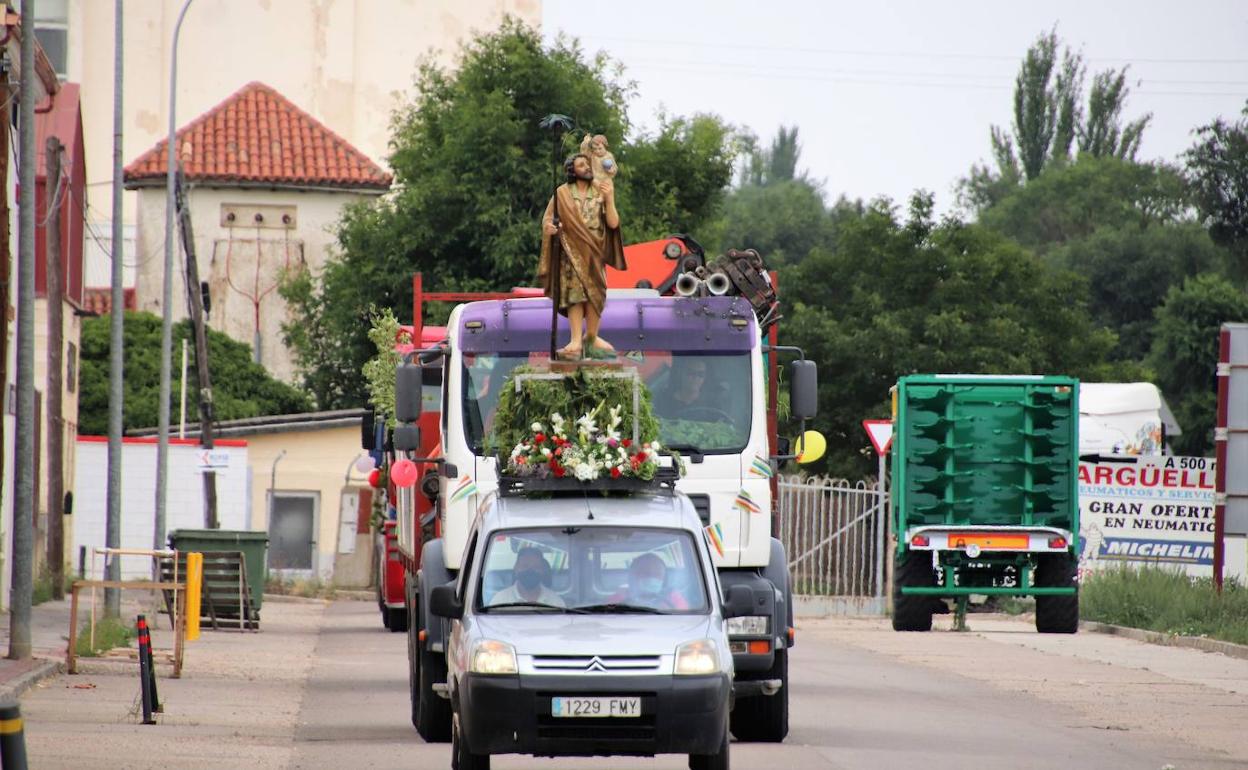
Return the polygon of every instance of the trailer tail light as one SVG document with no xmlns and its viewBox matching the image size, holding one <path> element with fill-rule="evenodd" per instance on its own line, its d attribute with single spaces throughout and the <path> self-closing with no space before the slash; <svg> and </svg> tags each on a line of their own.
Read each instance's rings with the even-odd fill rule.
<svg viewBox="0 0 1248 770">
<path fill-rule="evenodd" d="M 920 547 L 926 547 L 930 546 L 930 538 L 926 535 L 914 535 L 909 543 L 913 546 Z"/>
<path fill-rule="evenodd" d="M 1054 549 L 1065 549 L 1068 547 L 1067 538 L 1060 536 L 1059 536 L 1049 538 L 1048 543 L 1049 548 Z"/>
<path fill-rule="evenodd" d="M 749 654 L 768 654 L 771 650 L 771 645 L 769 640 L 753 640 L 748 643 L 748 650 Z"/>
</svg>

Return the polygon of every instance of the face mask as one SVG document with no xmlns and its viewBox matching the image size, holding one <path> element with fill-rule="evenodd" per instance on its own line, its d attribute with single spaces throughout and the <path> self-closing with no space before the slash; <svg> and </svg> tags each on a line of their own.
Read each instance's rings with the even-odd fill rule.
<svg viewBox="0 0 1248 770">
<path fill-rule="evenodd" d="M 663 580 L 659 578 L 641 578 L 637 580 L 637 592 L 642 595 L 657 595 L 662 590 Z"/>
<path fill-rule="evenodd" d="M 523 588 L 530 591 L 538 588 L 541 583 L 541 575 L 538 571 L 530 569 L 527 569 L 517 572 L 516 577 L 517 583 Z"/>
</svg>

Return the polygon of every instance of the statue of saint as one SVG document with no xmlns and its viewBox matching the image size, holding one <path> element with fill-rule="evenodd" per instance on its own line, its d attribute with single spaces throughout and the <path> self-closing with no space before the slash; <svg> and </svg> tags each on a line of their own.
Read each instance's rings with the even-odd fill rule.
<svg viewBox="0 0 1248 770">
<path fill-rule="evenodd" d="M 595 181 L 591 157 L 577 153 L 564 162 L 567 182 L 558 188 L 543 216 L 543 240 L 538 272 L 539 284 L 569 321 L 571 339 L 568 345 L 558 351 L 559 358 L 575 360 L 583 355 L 586 344 L 599 351 L 612 352 L 614 347 L 598 336 L 606 295 L 606 265 L 621 270 L 626 269 L 620 230 L 620 220 L 615 204 L 613 181 L 609 177 Z M 553 216 L 557 209 L 559 225 L 554 225 Z"/>
</svg>

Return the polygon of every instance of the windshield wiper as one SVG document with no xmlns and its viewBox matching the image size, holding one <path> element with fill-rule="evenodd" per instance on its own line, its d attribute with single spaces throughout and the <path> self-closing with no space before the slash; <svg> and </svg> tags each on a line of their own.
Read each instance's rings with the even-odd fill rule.
<svg viewBox="0 0 1248 770">
<path fill-rule="evenodd" d="M 588 613 L 614 613 L 669 614 L 665 611 L 658 608 L 649 606 L 625 603 L 604 603 L 602 604 L 579 606 L 575 609 Z"/>
<path fill-rule="evenodd" d="M 487 605 L 481 609 L 485 612 L 497 609 L 510 608 L 525 608 L 544 609 L 581 614 L 581 608 L 570 608 L 542 602 L 518 601 L 498 604 Z"/>
</svg>

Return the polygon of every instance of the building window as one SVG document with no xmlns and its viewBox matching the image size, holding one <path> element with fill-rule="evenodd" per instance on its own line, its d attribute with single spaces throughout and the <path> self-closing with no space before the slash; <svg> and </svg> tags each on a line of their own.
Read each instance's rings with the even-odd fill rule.
<svg viewBox="0 0 1248 770">
<path fill-rule="evenodd" d="M 40 0 L 35 9 L 35 35 L 60 80 L 65 80 L 67 76 L 68 32 L 68 0 Z"/>
<path fill-rule="evenodd" d="M 75 392 L 78 367 L 78 358 L 76 345 L 71 341 L 68 345 L 66 365 L 66 384 L 69 393 Z"/>
</svg>

